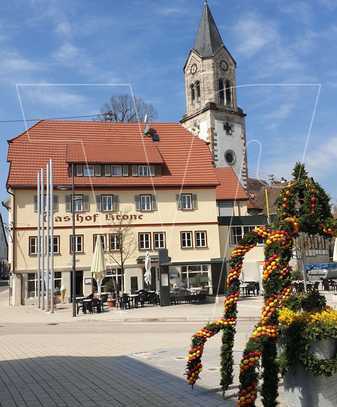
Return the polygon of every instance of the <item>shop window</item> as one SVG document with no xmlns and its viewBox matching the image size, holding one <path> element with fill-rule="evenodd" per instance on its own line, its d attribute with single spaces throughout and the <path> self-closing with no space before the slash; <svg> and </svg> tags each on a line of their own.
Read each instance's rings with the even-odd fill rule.
<svg viewBox="0 0 337 407">
<path fill-rule="evenodd" d="M 38 238 L 35 236 L 30 236 L 29 239 L 29 254 L 30 256 L 34 256 L 38 254 Z"/>
<path fill-rule="evenodd" d="M 139 233 L 139 250 L 151 250 L 151 233 Z"/>
<path fill-rule="evenodd" d="M 75 249 L 75 253 L 79 253 L 79 254 L 84 252 L 84 236 L 82 235 L 74 235 L 76 236 L 71 235 L 70 238 L 70 251 L 71 255 L 74 251 L 74 247 Z"/>
<path fill-rule="evenodd" d="M 166 236 L 165 232 L 154 232 L 153 236 L 154 248 L 156 250 L 162 249 L 166 248 Z"/>
<path fill-rule="evenodd" d="M 188 210 L 193 210 L 197 209 L 197 195 L 195 194 L 187 193 L 183 193 L 178 195 L 177 196 L 177 201 L 178 209 L 187 211 Z"/>
<path fill-rule="evenodd" d="M 189 265 L 181 267 L 181 279 L 183 283 L 186 288 L 205 289 L 209 290 L 210 286 L 209 269 L 209 265 Z"/>
<path fill-rule="evenodd" d="M 189 231 L 185 232 L 186 231 L 182 232 L 181 233 L 181 248 L 185 249 L 192 248 L 193 248 L 193 233 Z"/>
<path fill-rule="evenodd" d="M 207 232 L 205 231 L 196 231 L 195 234 L 195 247 L 198 248 L 206 248 L 207 246 Z"/>
</svg>

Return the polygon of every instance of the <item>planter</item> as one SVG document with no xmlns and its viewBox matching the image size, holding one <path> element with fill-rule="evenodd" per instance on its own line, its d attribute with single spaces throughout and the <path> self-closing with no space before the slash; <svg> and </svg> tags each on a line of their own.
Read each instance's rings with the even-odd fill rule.
<svg viewBox="0 0 337 407">
<path fill-rule="evenodd" d="M 110 309 L 115 307 L 116 305 L 116 300 L 114 299 L 108 299 L 107 302 L 108 308 L 110 308 Z"/>
<path fill-rule="evenodd" d="M 298 365 L 294 368 L 288 371 L 284 377 L 284 389 L 286 405 L 289 407 L 337 407 L 337 375 L 329 377 L 321 376 L 316 377 L 304 369 L 303 365 Z M 324 359 L 329 359 L 334 357 L 336 353 L 336 341 L 333 339 L 329 339 L 318 342 L 312 346 L 312 351 L 317 358 Z"/>
</svg>

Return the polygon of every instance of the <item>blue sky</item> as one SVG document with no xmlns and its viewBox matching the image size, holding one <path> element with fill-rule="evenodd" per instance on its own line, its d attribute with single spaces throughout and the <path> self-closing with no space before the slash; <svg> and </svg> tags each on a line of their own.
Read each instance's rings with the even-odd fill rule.
<svg viewBox="0 0 337 407">
<path fill-rule="evenodd" d="M 130 92 L 129 84 L 136 94 L 156 106 L 161 121 L 179 121 L 185 110 L 185 103 L 182 68 L 189 50 L 192 46 L 202 11 L 203 0 L 127 0 L 123 2 L 111 0 L 13 0 L 0 3 L 0 120 L 22 119 L 17 88 L 26 118 L 38 118 L 92 114 L 98 111 L 110 95 Z M 251 175 L 264 177 L 271 173 L 287 177 L 296 160 L 301 160 L 305 151 L 305 161 L 312 173 L 328 190 L 333 199 L 337 201 L 337 186 L 335 180 L 337 152 L 336 110 L 337 102 L 337 0 L 290 1 L 286 0 L 238 0 L 234 2 L 215 0 L 208 0 L 226 45 L 238 62 L 239 105 L 246 111 L 249 149 L 249 166 Z M 24 130 L 24 123 L 0 124 L 0 200 L 5 198 L 7 140 Z M 70 86 L 77 83 L 90 84 L 115 84 L 115 86 Z M 40 86 L 49 84 L 70 84 L 66 86 Z M 18 84 L 35 84 L 39 86 L 15 86 Z"/>
</svg>

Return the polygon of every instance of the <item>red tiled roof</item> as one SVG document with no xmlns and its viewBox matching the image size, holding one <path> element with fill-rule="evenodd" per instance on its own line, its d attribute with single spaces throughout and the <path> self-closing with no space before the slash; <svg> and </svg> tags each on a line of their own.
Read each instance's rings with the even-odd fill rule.
<svg viewBox="0 0 337 407">
<path fill-rule="evenodd" d="M 234 171 L 230 166 L 225 168 L 217 168 L 215 169 L 218 181 L 221 184 L 216 187 L 216 196 L 217 200 L 249 200 L 246 192 L 240 183 L 238 178 Z"/>
<path fill-rule="evenodd" d="M 164 161 L 157 147 L 153 144 L 146 143 L 140 148 L 136 149 L 126 143 L 122 144 L 116 144 L 108 143 L 110 144 L 86 143 L 78 143 L 76 144 L 71 144 L 67 145 L 66 157 L 66 161 L 70 163 L 72 162 L 76 163 L 98 163 L 129 164 L 163 164 Z"/>
<path fill-rule="evenodd" d="M 150 158 L 146 162 L 164 161 L 166 169 L 162 176 L 157 176 L 152 178 L 140 177 L 76 177 L 75 182 L 77 186 L 106 186 L 127 187 L 178 186 L 195 187 L 200 186 L 215 187 L 218 183 L 209 148 L 205 142 L 194 136 L 179 124 L 155 123 L 151 125 L 158 131 L 160 142 L 153 142 L 151 138 L 143 135 L 144 125 L 137 123 L 118 123 L 71 121 L 40 121 L 28 130 L 17 137 L 9 141 L 8 160 L 10 164 L 8 183 L 9 187 L 31 187 L 36 185 L 36 175 L 38 170 L 46 165 L 48 159 L 52 159 L 54 167 L 54 183 L 58 185 L 70 185 L 72 180 L 69 176 L 67 159 L 83 159 L 83 146 L 86 154 L 92 159 L 96 161 L 102 153 L 102 161 L 110 157 L 109 147 L 114 146 L 119 149 L 120 161 L 128 162 L 146 157 Z M 111 152 L 111 160 L 117 160 L 117 154 Z"/>
</svg>

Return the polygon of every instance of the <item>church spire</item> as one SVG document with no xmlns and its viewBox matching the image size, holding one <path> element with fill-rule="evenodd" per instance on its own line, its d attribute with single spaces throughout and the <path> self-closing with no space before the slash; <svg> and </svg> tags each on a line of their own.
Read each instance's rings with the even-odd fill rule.
<svg viewBox="0 0 337 407">
<path fill-rule="evenodd" d="M 224 44 L 210 9 L 206 0 L 205 0 L 203 13 L 200 24 L 195 43 L 194 48 L 199 54 L 202 57 L 208 58 L 214 56 L 216 52 L 219 48 L 224 47 Z"/>
</svg>

